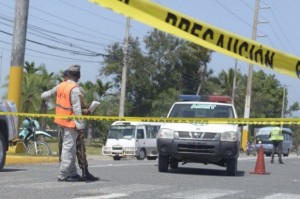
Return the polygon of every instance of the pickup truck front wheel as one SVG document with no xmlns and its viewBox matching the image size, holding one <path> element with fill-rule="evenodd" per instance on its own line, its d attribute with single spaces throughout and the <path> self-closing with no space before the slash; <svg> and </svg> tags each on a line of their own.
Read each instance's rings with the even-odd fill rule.
<svg viewBox="0 0 300 199">
<path fill-rule="evenodd" d="M 159 155 L 158 158 L 158 168 L 159 172 L 166 172 L 168 171 L 169 163 L 169 156 L 163 155 Z"/>
<path fill-rule="evenodd" d="M 0 169 L 1 171 L 4 166 L 6 157 L 6 144 L 3 136 L 0 131 Z"/>
<path fill-rule="evenodd" d="M 234 159 L 227 159 L 226 168 L 227 175 L 231 176 L 235 176 L 237 173 L 237 158 L 232 158 Z"/>
</svg>

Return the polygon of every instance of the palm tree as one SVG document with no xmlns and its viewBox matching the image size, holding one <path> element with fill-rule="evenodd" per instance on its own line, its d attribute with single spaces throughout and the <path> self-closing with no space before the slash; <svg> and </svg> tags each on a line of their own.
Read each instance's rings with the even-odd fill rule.
<svg viewBox="0 0 300 199">
<path fill-rule="evenodd" d="M 43 66 L 40 66 L 36 68 L 35 65 L 35 63 L 33 62 L 29 63 L 28 61 L 25 61 L 24 69 L 27 74 L 35 74 L 40 71 L 41 71 Z"/>
<path fill-rule="evenodd" d="M 21 112 L 30 113 L 34 113 L 38 112 L 39 108 L 39 103 L 40 95 L 38 85 L 36 79 L 37 81 L 37 75 L 35 74 L 24 74 L 23 79 L 22 89 L 21 104 Z"/>
<path fill-rule="evenodd" d="M 42 70 L 42 74 L 39 76 L 38 81 L 39 92 L 40 94 L 45 91 L 47 91 L 51 89 L 56 85 L 57 81 L 55 77 L 54 78 L 54 73 L 48 73 L 45 67 L 42 67 L 41 70 Z M 40 100 L 41 102 L 40 109 L 40 113 L 46 114 L 48 111 L 48 106 L 46 101 L 42 100 Z M 45 131 L 46 127 L 46 118 L 42 117 L 44 118 L 41 118 L 41 129 Z"/>
<path fill-rule="evenodd" d="M 97 79 L 96 84 L 96 92 L 99 98 L 98 99 L 102 98 L 108 95 L 112 95 L 110 94 L 108 94 L 107 91 L 112 88 L 113 88 L 113 86 L 110 82 L 106 82 L 104 85 L 103 82 L 101 80 Z"/>
<path fill-rule="evenodd" d="M 81 83 L 80 85 L 83 89 L 85 93 L 84 94 L 84 99 L 85 103 L 87 101 L 92 102 L 93 100 L 97 100 L 97 102 L 101 98 L 107 95 L 107 91 L 111 88 L 112 88 L 112 85 L 108 82 L 104 84 L 103 83 L 102 81 L 98 79 L 94 85 L 92 82 L 88 81 L 84 83 Z M 88 121 L 87 126 L 88 127 L 87 144 L 90 145 L 92 141 L 93 135 L 93 127 L 95 123 L 95 121 Z"/>
<path fill-rule="evenodd" d="M 218 77 L 218 81 L 217 83 L 219 84 L 220 88 L 219 94 L 224 95 L 232 96 L 233 89 L 234 69 L 230 68 L 227 72 L 223 70 L 219 75 Z M 241 71 L 237 71 L 236 76 L 236 90 L 234 99 L 236 108 L 239 111 L 237 112 L 241 112 L 241 109 L 242 111 L 244 106 L 245 92 L 245 79 L 240 72 Z"/>
</svg>

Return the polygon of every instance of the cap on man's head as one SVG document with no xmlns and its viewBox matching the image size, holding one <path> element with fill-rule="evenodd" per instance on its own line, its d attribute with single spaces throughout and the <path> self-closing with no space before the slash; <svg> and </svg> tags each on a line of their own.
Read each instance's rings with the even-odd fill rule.
<svg viewBox="0 0 300 199">
<path fill-rule="evenodd" d="M 71 65 L 68 69 L 68 71 L 76 71 L 80 72 L 80 65 Z"/>
<path fill-rule="evenodd" d="M 68 77 L 68 70 L 64 70 L 66 71 L 63 71 L 63 76 L 64 78 Z"/>
</svg>

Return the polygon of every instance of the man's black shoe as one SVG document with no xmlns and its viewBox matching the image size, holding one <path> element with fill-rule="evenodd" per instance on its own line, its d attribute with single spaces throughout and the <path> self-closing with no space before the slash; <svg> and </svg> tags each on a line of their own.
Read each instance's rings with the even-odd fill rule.
<svg viewBox="0 0 300 199">
<path fill-rule="evenodd" d="M 96 177 L 89 173 L 86 174 L 86 175 L 82 177 L 82 181 L 91 182 L 95 181 L 99 181 L 101 179 L 98 177 Z"/>
<path fill-rule="evenodd" d="M 281 160 L 279 163 L 280 164 L 284 164 Z"/>
<path fill-rule="evenodd" d="M 83 168 L 82 171 L 82 181 L 89 182 L 98 181 L 101 179 L 97 177 L 96 177 L 89 173 L 88 168 Z"/>
<path fill-rule="evenodd" d="M 78 175 L 74 176 L 70 176 L 64 179 L 62 179 L 58 178 L 58 181 L 63 182 L 77 182 L 82 181 L 81 177 Z"/>
</svg>

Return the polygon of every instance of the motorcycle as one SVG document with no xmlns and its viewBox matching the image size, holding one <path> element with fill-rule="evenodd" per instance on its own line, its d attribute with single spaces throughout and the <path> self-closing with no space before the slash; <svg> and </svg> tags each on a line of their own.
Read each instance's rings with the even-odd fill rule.
<svg viewBox="0 0 300 199">
<path fill-rule="evenodd" d="M 254 156 L 254 144 L 253 144 L 249 142 L 247 144 L 246 154 L 248 155 L 253 154 Z"/>
<path fill-rule="evenodd" d="M 23 128 L 21 132 L 19 132 L 19 138 L 21 138 L 23 142 L 24 147 L 28 153 L 28 154 L 37 155 L 50 155 L 51 153 L 50 148 L 46 142 L 44 141 L 46 136 L 47 137 L 52 138 L 52 136 L 46 132 L 37 130 L 40 128 L 38 121 L 31 118 L 25 118 L 22 123 Z"/>
</svg>

